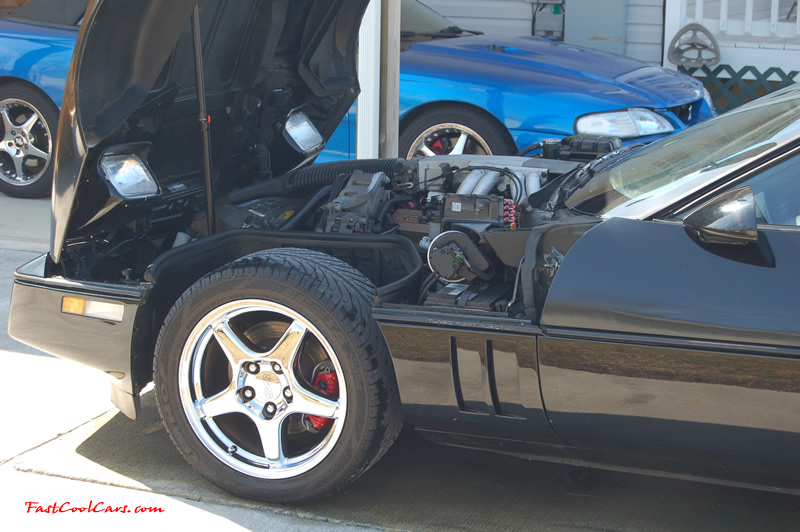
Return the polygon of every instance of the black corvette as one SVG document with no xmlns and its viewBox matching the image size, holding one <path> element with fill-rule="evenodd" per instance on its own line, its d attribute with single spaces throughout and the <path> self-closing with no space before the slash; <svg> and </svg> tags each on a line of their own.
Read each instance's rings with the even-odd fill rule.
<svg viewBox="0 0 800 532">
<path fill-rule="evenodd" d="M 538 146 L 541 157 L 446 156 L 412 160 L 390 159 L 310 165 L 359 92 L 355 74 L 356 32 L 367 0 L 201 0 L 141 1 L 95 0 L 84 18 L 63 104 L 56 157 L 51 252 L 17 270 L 8 329 L 13 337 L 48 352 L 98 368 L 110 376 L 113 401 L 130 418 L 136 418 L 141 390 L 152 381 L 164 425 L 186 460 L 211 481 L 239 495 L 273 501 L 299 501 L 326 494 L 354 480 L 385 453 L 404 422 L 436 441 L 552 460 L 800 493 L 800 108 L 800 89 L 787 89 L 642 149 L 620 147 L 617 139 L 575 137 Z"/>
</svg>

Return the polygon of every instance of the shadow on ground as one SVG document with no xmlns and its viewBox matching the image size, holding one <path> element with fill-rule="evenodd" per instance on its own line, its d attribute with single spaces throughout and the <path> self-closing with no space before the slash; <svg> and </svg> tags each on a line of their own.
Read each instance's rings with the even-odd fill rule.
<svg viewBox="0 0 800 532">
<path fill-rule="evenodd" d="M 420 530 L 466 529 L 543 530 L 733 530 L 792 529 L 800 522 L 800 500 L 794 496 L 566 466 L 535 462 L 487 453 L 433 445 L 406 430 L 383 459 L 349 488 L 321 501 L 297 507 L 268 507 L 276 512 L 311 516 L 335 522 L 371 524 L 381 527 Z M 97 428 L 76 431 L 23 457 L 18 469 L 149 490 L 199 501 L 265 509 L 265 505 L 239 499 L 219 490 L 194 472 L 177 453 L 160 423 L 152 394 L 143 397 L 142 417 L 134 423 L 120 414 L 111 415 Z"/>
</svg>

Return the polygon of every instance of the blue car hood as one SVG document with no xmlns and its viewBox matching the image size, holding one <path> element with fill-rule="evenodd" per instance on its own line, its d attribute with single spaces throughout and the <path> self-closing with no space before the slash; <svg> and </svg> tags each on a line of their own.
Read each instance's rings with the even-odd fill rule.
<svg viewBox="0 0 800 532">
<path fill-rule="evenodd" d="M 498 38 L 480 35 L 438 40 L 415 44 L 403 54 L 403 72 L 412 75 L 425 68 L 430 77 L 430 64 L 433 57 L 438 66 L 434 76 L 442 78 L 459 77 L 457 71 L 469 71 L 474 80 L 476 72 L 485 71 L 485 79 L 497 80 L 496 85 L 508 85 L 508 80 L 512 80 L 518 91 L 520 83 L 536 85 L 539 78 L 557 79 L 563 87 L 592 85 L 595 93 L 603 92 L 622 106 L 642 106 L 657 108 L 669 108 L 695 101 L 703 96 L 703 85 L 698 81 L 683 74 L 626 57 L 535 37 Z"/>
</svg>

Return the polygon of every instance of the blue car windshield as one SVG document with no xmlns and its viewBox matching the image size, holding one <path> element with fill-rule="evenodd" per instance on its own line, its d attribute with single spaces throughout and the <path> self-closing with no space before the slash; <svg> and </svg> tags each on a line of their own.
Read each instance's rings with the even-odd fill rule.
<svg viewBox="0 0 800 532">
<path fill-rule="evenodd" d="M 435 34 L 446 30 L 454 26 L 453 22 L 435 12 L 434 10 L 416 0 L 402 0 L 401 7 L 401 32 L 408 34 Z"/>
<path fill-rule="evenodd" d="M 5 2 L 5 4 L 20 4 L 18 8 L 4 9 L 0 13 L 11 18 L 33 22 L 69 26 L 78 25 L 86 9 L 89 0 L 29 0 L 23 3 L 17 2 Z"/>
<path fill-rule="evenodd" d="M 800 136 L 800 90 L 792 88 L 763 98 L 714 119 L 707 121 L 647 146 L 594 175 L 590 180 L 571 194 L 566 203 L 567 207 L 579 212 L 598 216 L 643 219 L 653 215 L 666 208 L 677 200 L 698 191 L 715 180 Z"/>
</svg>

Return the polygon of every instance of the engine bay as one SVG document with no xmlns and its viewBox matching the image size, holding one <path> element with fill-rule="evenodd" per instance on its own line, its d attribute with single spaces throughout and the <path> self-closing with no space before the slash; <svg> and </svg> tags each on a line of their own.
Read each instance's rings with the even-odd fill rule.
<svg viewBox="0 0 800 532">
<path fill-rule="evenodd" d="M 539 223 L 530 202 L 542 188 L 583 167 L 582 161 L 528 157 L 470 155 L 454 155 L 412 159 L 355 160 L 308 166 L 282 176 L 261 180 L 230 191 L 215 200 L 213 233 L 248 230 L 266 235 L 285 232 L 325 234 L 351 241 L 368 235 L 407 239 L 424 266 L 414 282 L 414 289 L 393 300 L 397 303 L 511 315 L 524 313 L 518 292 L 518 273 L 531 229 Z M 119 214 L 108 215 L 115 227 L 69 240 L 59 264 L 51 265 L 55 273 L 71 279 L 119 283 L 141 283 L 153 261 L 185 245 L 211 236 L 204 191 L 192 181 L 170 185 L 155 198 L 123 201 L 128 218 L 123 224 Z M 338 254 L 381 286 L 410 273 L 400 262 L 409 262 L 391 254 L 378 258 L 365 251 Z"/>
<path fill-rule="evenodd" d="M 152 61 L 119 61 L 108 67 L 104 47 L 87 45 L 92 52 L 81 57 L 81 98 L 72 103 L 77 120 L 74 131 L 59 134 L 68 145 L 59 147 L 53 211 L 53 242 L 46 274 L 76 281 L 113 284 L 170 286 L 164 299 L 176 298 L 202 276 L 234 260 L 274 247 L 309 247 L 348 262 L 376 285 L 377 302 L 532 317 L 531 280 L 541 269 L 544 286 L 557 268 L 559 245 L 543 251 L 528 244 L 533 229 L 572 215 L 548 199 L 560 196 L 559 183 L 597 157 L 620 148 L 619 138 L 587 135 L 545 140 L 531 146 L 538 156 L 443 155 L 413 159 L 349 160 L 312 165 L 358 95 L 355 60 L 357 35 L 351 31 L 359 22 L 363 6 L 310 2 L 293 5 L 293 17 L 284 16 L 282 4 L 249 3 L 244 7 L 238 3 L 221 3 L 208 21 L 206 44 L 196 39 L 194 25 L 177 26 L 163 21 L 158 42 L 131 36 Z M 96 85 L 93 73 L 107 68 L 118 71 L 113 86 Z M 118 40 L 99 26 L 91 36 L 101 42 Z M 96 16 L 117 20 L 122 12 L 101 9 Z M 241 32 L 242 39 L 221 39 L 228 32 Z M 525 279 L 520 273 L 524 256 L 533 253 L 524 268 Z M 540 262 L 554 265 L 532 270 Z"/>
</svg>

